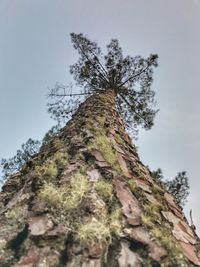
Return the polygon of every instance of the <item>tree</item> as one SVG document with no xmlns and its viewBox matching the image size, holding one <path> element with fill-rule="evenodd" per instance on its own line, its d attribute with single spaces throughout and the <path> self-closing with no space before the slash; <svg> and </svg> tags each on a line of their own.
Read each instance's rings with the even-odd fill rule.
<svg viewBox="0 0 200 267">
<path fill-rule="evenodd" d="M 154 109 L 155 105 L 154 97 L 155 93 L 151 88 L 153 80 L 153 68 L 157 66 L 157 60 L 158 56 L 154 54 L 145 59 L 140 56 L 133 57 L 129 56 L 124 57 L 120 46 L 119 45 L 118 40 L 114 39 L 107 45 L 107 53 L 103 58 L 101 51 L 96 42 L 92 42 L 82 34 L 71 33 L 71 38 L 74 48 L 79 52 L 79 58 L 78 62 L 70 67 L 70 71 L 76 81 L 82 88 L 79 93 L 72 95 L 75 97 L 82 97 L 82 101 L 89 95 L 112 90 L 115 95 L 115 103 L 119 112 L 126 124 L 127 128 L 136 134 L 138 126 L 142 126 L 146 129 L 150 129 L 153 125 L 154 117 L 158 110 Z M 66 97 L 73 94 L 67 94 L 67 88 L 61 84 L 56 84 L 55 88 L 52 89 L 49 96 L 54 99 L 56 98 L 55 102 L 49 104 L 49 111 L 53 117 L 59 122 L 67 119 L 71 112 L 73 113 L 76 109 L 81 100 L 80 98 L 67 99 Z"/>
<path fill-rule="evenodd" d="M 17 150 L 16 155 L 8 159 L 4 158 L 1 159 L 1 164 L 3 175 L 4 175 L 3 180 L 7 178 L 11 175 L 13 175 L 20 171 L 20 169 L 26 165 L 34 156 L 42 150 L 44 146 L 48 144 L 58 133 L 60 129 L 59 125 L 55 125 L 57 126 L 50 127 L 52 128 L 47 132 L 42 140 L 43 141 L 35 140 L 29 138 L 26 143 L 22 144 L 21 149 Z"/>
<path fill-rule="evenodd" d="M 164 180 L 163 172 L 161 168 L 159 168 L 155 171 L 151 171 L 152 175 L 156 181 L 160 183 L 161 184 L 163 184 L 163 178 Z"/>
<path fill-rule="evenodd" d="M 152 171 L 152 175 L 157 182 L 170 193 L 174 196 L 176 201 L 179 205 L 183 207 L 185 204 L 187 200 L 187 198 L 189 194 L 189 189 L 188 178 L 185 171 L 179 172 L 175 178 L 171 180 L 165 180 L 163 174 L 162 170 L 159 167 L 156 171 Z"/>
<path fill-rule="evenodd" d="M 23 144 L 22 143 L 21 149 L 17 150 L 16 155 L 11 158 L 7 159 L 3 158 L 1 161 L 2 171 L 4 175 L 4 179 L 9 177 L 9 176 L 14 174 L 20 170 L 29 160 L 31 160 L 34 155 L 39 152 L 39 149 L 41 144 L 38 140 L 34 140 L 30 138 Z"/>
<path fill-rule="evenodd" d="M 180 208 L 174 201 L 172 196 L 164 190 L 152 177 L 150 172 L 140 161 L 134 145 L 125 130 L 124 123 L 119 115 L 116 101 L 119 93 L 118 89 L 103 87 L 99 90 L 87 91 L 90 95 L 78 108 L 74 113 L 72 119 L 54 135 L 47 138 L 44 145 L 33 159 L 31 165 L 25 165 L 19 175 L 7 179 L 0 194 L 0 220 L 1 224 L 0 241 L 0 265 L 4 267 L 9 266 L 23 267 L 28 266 L 67 267 L 97 267 L 160 266 L 183 266 L 188 267 L 200 264 L 196 249 L 197 238 L 189 226 Z"/>
<path fill-rule="evenodd" d="M 166 189 L 174 196 L 176 200 L 179 205 L 184 206 L 187 200 L 187 198 L 189 194 L 189 189 L 188 178 L 185 171 L 181 171 L 183 172 L 179 172 L 176 177 L 172 180 L 168 181 L 165 182 Z"/>
<path fill-rule="evenodd" d="M 45 145 L 49 142 L 56 136 L 58 135 L 60 128 L 60 126 L 58 125 L 54 125 L 56 126 L 52 126 L 50 130 L 47 132 L 42 140 L 42 145 L 40 146 Z"/>
</svg>

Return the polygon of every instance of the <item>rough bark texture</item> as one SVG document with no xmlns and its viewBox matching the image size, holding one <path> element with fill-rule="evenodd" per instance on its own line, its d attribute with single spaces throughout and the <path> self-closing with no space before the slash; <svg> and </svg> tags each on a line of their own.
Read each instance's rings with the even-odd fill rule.
<svg viewBox="0 0 200 267">
<path fill-rule="evenodd" d="M 0 217 L 0 266 L 31 267 L 63 266 L 78 267 L 99 267 L 103 266 L 116 267 L 163 266 L 200 266 L 200 261 L 198 257 L 198 238 L 189 225 L 181 209 L 175 202 L 173 196 L 169 194 L 151 177 L 151 173 L 140 161 L 135 147 L 124 129 L 124 125 L 115 108 L 114 94 L 111 90 L 105 93 L 92 96 L 81 105 L 72 119 L 60 132 L 58 136 L 42 147 L 41 152 L 37 155 L 18 173 L 7 180 L 0 195 L 1 206 Z"/>
</svg>

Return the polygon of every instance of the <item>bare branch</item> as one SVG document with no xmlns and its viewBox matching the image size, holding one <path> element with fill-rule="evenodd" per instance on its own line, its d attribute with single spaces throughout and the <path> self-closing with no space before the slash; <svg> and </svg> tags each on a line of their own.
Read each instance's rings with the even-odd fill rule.
<svg viewBox="0 0 200 267">
<path fill-rule="evenodd" d="M 77 96 L 86 95 L 90 95 L 93 93 L 79 93 L 65 94 L 57 94 L 51 93 L 50 96 L 55 97 L 63 97 L 70 96 L 68 97 Z"/>
</svg>

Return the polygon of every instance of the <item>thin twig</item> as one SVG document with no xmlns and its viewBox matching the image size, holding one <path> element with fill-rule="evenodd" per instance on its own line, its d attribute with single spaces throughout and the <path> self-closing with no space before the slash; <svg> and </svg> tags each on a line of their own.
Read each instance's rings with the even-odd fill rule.
<svg viewBox="0 0 200 267">
<path fill-rule="evenodd" d="M 69 97 L 73 96 L 86 95 L 90 95 L 93 93 L 80 93 L 66 94 L 56 94 L 52 93 L 51 96 L 56 97 L 54 96 L 58 97 L 62 97 L 71 96 Z"/>
</svg>

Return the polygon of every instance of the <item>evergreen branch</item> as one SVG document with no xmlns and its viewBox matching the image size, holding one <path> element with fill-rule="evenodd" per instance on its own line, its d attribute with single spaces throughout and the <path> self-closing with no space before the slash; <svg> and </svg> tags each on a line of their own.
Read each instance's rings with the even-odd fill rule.
<svg viewBox="0 0 200 267">
<path fill-rule="evenodd" d="M 131 105 L 128 101 L 124 96 L 120 94 L 121 97 L 124 101 L 131 109 L 134 113 L 144 121 L 147 126 L 148 124 L 148 123 L 139 113 L 134 110 L 133 110 Z"/>
<path fill-rule="evenodd" d="M 81 45 L 77 44 L 77 45 L 81 51 L 83 55 L 91 64 L 96 71 L 97 69 L 97 71 L 100 75 L 101 76 L 103 77 L 103 81 L 104 79 L 109 85 L 109 82 L 106 77 L 102 74 L 102 72 L 98 70 L 99 69 L 95 67 L 95 66 L 87 55 L 82 48 Z"/>
<path fill-rule="evenodd" d="M 109 77 L 107 72 L 103 65 L 101 63 L 99 59 L 93 52 L 90 48 L 89 50 L 95 58 L 104 72 L 108 79 L 109 81 Z"/>
<path fill-rule="evenodd" d="M 126 83 L 130 81 L 138 76 L 139 76 L 148 69 L 150 65 L 149 64 L 144 68 L 143 68 L 140 72 L 133 76 L 132 76 L 126 80 L 118 86 L 119 88 L 126 84 Z"/>
</svg>

